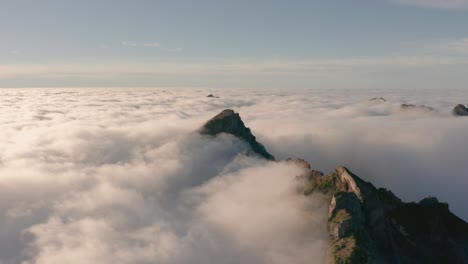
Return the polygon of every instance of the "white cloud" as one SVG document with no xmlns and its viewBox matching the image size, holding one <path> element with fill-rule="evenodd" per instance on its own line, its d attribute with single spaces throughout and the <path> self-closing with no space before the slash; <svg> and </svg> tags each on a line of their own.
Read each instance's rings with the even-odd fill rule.
<svg viewBox="0 0 468 264">
<path fill-rule="evenodd" d="M 0 90 L 2 101 L 0 108 L 19 108 L 2 116 L 1 122 L 0 175 L 0 262 L 13 263 L 179 263 L 270 263 L 279 262 L 310 263 L 310 254 L 314 255 L 318 264 L 324 262 L 328 236 L 325 230 L 326 204 L 318 197 L 304 197 L 294 189 L 299 184 L 294 177 L 303 172 L 294 165 L 285 163 L 272 164 L 257 158 L 245 156 L 247 145 L 232 137 L 205 138 L 193 132 L 220 107 L 210 103 L 199 91 L 185 92 L 154 90 L 112 89 L 84 90 L 34 90 L 6 89 Z M 232 98 L 229 104 L 241 106 L 250 103 L 240 98 Z M 260 228 L 256 228 L 258 221 L 264 221 Z M 274 215 L 275 222 L 267 222 Z"/>
<path fill-rule="evenodd" d="M 429 194 L 450 203 L 450 209 L 467 220 L 468 214 L 465 206 L 468 167 L 465 160 L 468 143 L 466 139 L 467 121 L 451 116 L 451 108 L 467 93 L 462 90 L 337 90 L 165 89 L 43 89 L 0 89 L 0 187 L 0 262 L 9 263 L 114 263 L 312 263 L 324 263 L 328 236 L 325 230 L 326 205 L 320 196 L 305 197 L 294 191 L 300 183 L 294 177 L 302 171 L 293 165 L 285 163 L 270 163 L 245 155 L 247 144 L 227 135 L 207 139 L 193 132 L 206 120 L 225 108 L 235 108 L 257 137 L 277 158 L 302 157 L 310 161 L 314 168 L 329 171 L 340 165 L 346 165 L 357 174 L 381 187 L 387 187 L 407 201 L 420 199 Z M 437 108 L 435 113 L 399 111 L 400 103 L 424 104 Z M 368 103 L 369 97 L 386 97 L 386 103 Z M 205 97 L 210 92 L 221 96 L 215 100 Z"/>
<path fill-rule="evenodd" d="M 442 48 L 446 50 L 452 51 L 464 54 L 468 54 L 468 38 L 463 38 L 463 39 L 447 41 L 447 42 L 438 45 Z"/>
<path fill-rule="evenodd" d="M 121 42 L 122 46 L 127 47 L 160 47 L 160 44 L 157 42 L 152 42 L 140 43 L 133 41 L 123 41 Z"/>
<path fill-rule="evenodd" d="M 246 75 L 269 76 L 283 75 L 288 76 L 307 76 L 314 72 L 329 72 L 359 70 L 412 69 L 449 66 L 454 65 L 468 65 L 468 58 L 462 57 L 457 58 L 451 57 L 423 56 L 411 56 L 407 57 L 369 58 L 330 59 L 320 60 L 269 60 L 263 61 L 253 60 L 249 61 L 197 63 L 192 62 L 141 64 L 130 63 L 122 64 L 59 64 L 37 65 L 33 64 L 19 65 L 0 65 L 0 78 L 30 78 L 38 76 L 51 78 L 85 76 L 99 78 L 110 78 L 114 76 L 121 76 L 126 74 L 169 75 L 191 75 L 198 76 L 203 75 L 226 76 Z"/>
<path fill-rule="evenodd" d="M 181 52 L 185 50 L 186 49 L 182 48 L 178 47 L 179 48 L 169 48 L 165 49 L 166 51 L 175 52 Z"/>
</svg>

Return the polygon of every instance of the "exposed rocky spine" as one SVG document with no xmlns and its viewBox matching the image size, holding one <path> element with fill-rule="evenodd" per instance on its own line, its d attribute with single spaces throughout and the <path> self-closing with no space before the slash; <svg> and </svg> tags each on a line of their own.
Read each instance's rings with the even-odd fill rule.
<svg viewBox="0 0 468 264">
<path fill-rule="evenodd" d="M 436 110 L 432 107 L 427 106 L 423 105 L 405 104 L 403 104 L 399 107 L 403 110 L 420 110 L 430 112 L 432 112 Z"/>
<path fill-rule="evenodd" d="M 418 203 L 404 203 L 390 191 L 382 188 L 377 189 L 370 183 L 363 180 L 344 167 L 339 167 L 337 170 L 323 177 L 311 169 L 308 178 L 309 184 L 305 191 L 306 195 L 316 192 L 325 193 L 330 198 L 328 224 L 331 240 L 330 252 L 333 263 L 468 263 L 468 223 L 451 213 L 446 203 L 439 203 L 437 199 L 432 197 L 424 199 Z"/>
<path fill-rule="evenodd" d="M 299 190 L 307 196 L 315 192 L 323 194 L 329 198 L 328 227 L 331 240 L 330 249 L 331 263 L 363 264 L 368 263 L 409 263 L 413 264 L 440 263 L 468 263 L 468 223 L 451 213 L 447 203 L 441 203 L 434 197 L 425 198 L 418 203 L 406 203 L 402 201 L 390 191 L 382 188 L 377 189 L 370 183 L 363 180 L 344 167 L 340 167 L 328 175 L 312 169 L 309 163 L 302 159 L 288 161 L 294 162 L 305 170 L 305 174 L 300 176 L 303 185 Z M 274 160 L 273 156 L 259 143 L 242 121 L 239 115 L 228 108 L 210 120 L 200 129 L 200 133 L 210 135 L 216 135 L 220 133 L 227 133 L 235 136 L 247 142 L 254 152 L 269 160 Z"/>
<path fill-rule="evenodd" d="M 201 127 L 200 132 L 201 134 L 210 135 L 214 136 L 221 133 L 225 133 L 230 134 L 247 142 L 253 151 L 264 158 L 268 160 L 274 160 L 274 156 L 267 152 L 267 151 L 263 145 L 256 141 L 256 137 L 252 134 L 250 129 L 245 126 L 238 113 L 236 113 L 230 109 L 226 109 L 208 121 L 205 125 Z"/>
<path fill-rule="evenodd" d="M 374 97 L 376 98 L 372 98 L 368 101 L 375 102 L 381 103 L 386 102 L 386 99 L 382 97 Z"/>
</svg>

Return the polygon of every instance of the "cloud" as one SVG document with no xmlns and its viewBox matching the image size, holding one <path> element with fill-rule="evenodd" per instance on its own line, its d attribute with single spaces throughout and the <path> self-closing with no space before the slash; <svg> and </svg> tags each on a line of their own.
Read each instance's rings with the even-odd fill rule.
<svg viewBox="0 0 468 264">
<path fill-rule="evenodd" d="M 182 76 L 186 75 L 236 76 L 273 76 L 277 75 L 292 76 L 308 76 L 315 72 L 328 72 L 362 70 L 366 71 L 370 70 L 421 69 L 436 67 L 457 66 L 468 66 L 468 58 L 441 57 L 431 56 L 411 56 L 409 57 L 369 58 L 330 59 L 326 60 L 279 60 L 226 62 L 222 61 L 209 63 L 205 62 L 198 63 L 190 62 L 168 63 L 163 62 L 151 64 L 147 63 L 105 64 L 45 64 L 7 65 L 0 65 L 0 78 L 31 78 L 38 75 L 49 78 L 85 76 L 99 78 L 111 78 L 117 76 L 136 74 L 143 75 L 175 75 Z"/>
<path fill-rule="evenodd" d="M 1 126 L 2 146 L 0 152 L 0 263 L 179 263 L 285 263 L 310 263 L 312 253 L 316 263 L 324 263 L 328 241 L 326 230 L 327 205 L 321 196 L 305 197 L 296 190 L 302 183 L 295 178 L 303 171 L 291 163 L 270 163 L 258 158 L 247 155 L 247 144 L 227 135 L 211 138 L 199 135 L 195 131 L 206 119 L 218 111 L 219 105 L 213 104 L 198 91 L 176 91 L 120 89 L 40 89 L 36 90 L 2 89 L 2 110 L 13 109 L 2 116 Z M 241 98 L 227 98 L 223 103 L 232 106 L 243 106 L 254 103 Z"/>
<path fill-rule="evenodd" d="M 436 47 L 443 50 L 447 51 L 451 51 L 457 53 L 464 54 L 468 54 L 468 38 L 461 38 L 463 39 L 451 40 L 443 42 L 440 42 L 434 45 Z"/>
<path fill-rule="evenodd" d="M 121 44 L 122 46 L 127 47 L 151 47 L 155 48 L 156 47 L 160 47 L 160 44 L 157 42 L 152 42 L 140 43 L 133 41 L 122 41 Z"/>
<path fill-rule="evenodd" d="M 406 201 L 417 201 L 430 194 L 450 204 L 451 211 L 468 220 L 466 185 L 468 170 L 465 159 L 468 146 L 466 138 L 467 122 L 451 115 L 451 108 L 466 94 L 466 90 L 415 90 L 243 89 L 170 89 L 114 88 L 1 89 L 0 154 L 0 263 L 168 263 L 326 263 L 328 236 L 326 229 L 327 204 L 321 196 L 304 197 L 296 191 L 302 184 L 296 177 L 302 170 L 287 162 L 272 163 L 247 155 L 247 144 L 225 134 L 212 139 L 193 132 L 209 118 L 225 108 L 236 109 L 257 137 L 278 159 L 302 157 L 310 161 L 314 168 L 328 172 L 344 164 L 358 175 L 380 187 L 389 188 Z M 432 106 L 438 111 L 400 111 L 401 103 Z M 388 100 L 383 103 L 369 102 L 369 98 L 381 96 Z M 205 97 L 210 92 L 221 96 L 215 100 Z"/>
<path fill-rule="evenodd" d="M 164 50 L 171 52 L 181 52 L 185 50 L 186 49 L 182 48 L 178 47 L 179 48 L 167 48 Z"/>
<path fill-rule="evenodd" d="M 468 1 L 466 0 L 392 0 L 395 2 L 400 4 L 416 6 L 424 7 L 429 8 L 453 9 L 464 9 L 468 8 Z"/>
</svg>

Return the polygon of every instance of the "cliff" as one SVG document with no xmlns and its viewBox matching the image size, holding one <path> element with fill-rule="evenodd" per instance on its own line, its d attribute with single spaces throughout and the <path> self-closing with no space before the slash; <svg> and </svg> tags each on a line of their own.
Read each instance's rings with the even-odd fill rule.
<svg viewBox="0 0 468 264">
<path fill-rule="evenodd" d="M 439 202 L 435 197 L 428 197 L 417 203 L 407 203 L 398 198 L 389 190 L 379 188 L 355 175 L 345 167 L 340 167 L 325 176 L 321 171 L 313 170 L 308 162 L 302 159 L 287 161 L 294 162 L 307 172 L 303 175 L 297 177 L 303 177 L 303 194 L 321 193 L 328 197 L 329 206 L 327 223 L 331 241 L 329 250 L 331 263 L 347 263 L 351 264 L 376 263 L 410 263 L 414 264 L 441 263 L 468 263 L 468 223 L 450 212 L 448 204 Z M 238 114 L 229 109 L 223 111 L 209 121 L 200 129 L 200 133 L 213 136 L 222 133 L 227 133 L 243 140 L 248 143 L 253 152 L 268 160 L 274 160 L 273 156 L 267 152 L 264 146 L 256 141 L 255 137 L 245 125 Z"/>
</svg>

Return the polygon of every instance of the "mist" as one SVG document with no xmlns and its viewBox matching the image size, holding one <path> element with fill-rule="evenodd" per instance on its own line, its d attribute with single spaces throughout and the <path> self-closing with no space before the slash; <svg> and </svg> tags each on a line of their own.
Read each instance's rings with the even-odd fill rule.
<svg viewBox="0 0 468 264">
<path fill-rule="evenodd" d="M 226 108 L 235 109 L 256 137 L 279 161 L 288 158 L 305 158 L 316 169 L 329 172 L 342 165 L 378 187 L 387 187 L 405 201 L 417 201 L 430 195 L 449 203 L 452 211 L 466 220 L 468 216 L 467 206 L 468 166 L 466 161 L 468 118 L 452 117 L 451 110 L 466 94 L 460 90 L 435 91 L 427 90 L 319 90 L 186 89 L 77 88 L 73 89 L 4 89 L 0 90 L 0 249 L 0 263 L 261 263 L 326 263 L 329 236 L 326 229 L 327 201 L 320 195 L 304 196 L 298 192 L 301 182 L 296 179 L 303 171 L 294 164 L 286 162 L 269 162 L 248 154 L 248 145 L 230 135 L 220 135 L 214 138 L 199 135 L 196 131 L 204 122 Z M 432 106 L 436 111 L 400 110 L 401 103 Z M 370 102 L 369 98 L 384 96 L 387 102 Z M 221 98 L 206 98 L 211 92 Z"/>
</svg>

